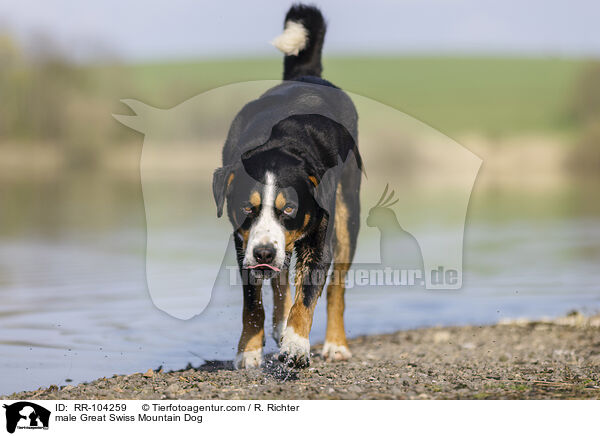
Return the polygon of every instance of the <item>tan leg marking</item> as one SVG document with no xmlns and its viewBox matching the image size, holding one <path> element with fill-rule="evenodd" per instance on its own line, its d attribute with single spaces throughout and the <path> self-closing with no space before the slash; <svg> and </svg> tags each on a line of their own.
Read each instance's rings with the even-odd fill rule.
<svg viewBox="0 0 600 436">
<path fill-rule="evenodd" d="M 264 342 L 264 323 L 265 317 L 261 293 L 261 284 L 256 285 L 256 292 L 253 300 L 250 305 L 246 304 L 246 297 L 243 310 L 243 324 L 242 333 L 238 345 L 238 353 L 235 362 L 235 368 L 247 368 L 258 367 L 262 362 L 262 350 Z"/>
<path fill-rule="evenodd" d="M 279 275 L 271 280 L 273 291 L 273 335 L 274 340 L 275 340 L 279 346 L 284 329 L 287 324 L 288 317 L 292 303 L 289 282 L 288 270 L 283 270 Z"/>
<path fill-rule="evenodd" d="M 312 324 L 313 316 L 315 307 L 318 300 L 318 295 L 313 298 L 309 307 L 305 306 L 304 301 L 303 283 L 308 272 L 301 268 L 299 268 L 296 275 L 296 293 L 294 303 L 291 308 L 287 324 L 282 337 L 280 351 L 281 356 L 285 356 L 289 359 L 288 364 L 299 367 L 307 367 L 310 363 L 310 350 L 309 335 Z"/>
<path fill-rule="evenodd" d="M 309 307 L 305 306 L 304 301 L 303 283 L 305 279 L 305 275 L 309 272 L 302 269 L 297 270 L 295 287 L 296 289 L 294 303 L 291 308 L 288 320 L 288 325 L 294 329 L 294 332 L 304 338 L 308 339 L 312 323 L 314 311 L 319 296 L 313 299 L 312 303 Z"/>
<path fill-rule="evenodd" d="M 344 299 L 346 274 L 350 266 L 350 238 L 348 228 L 348 210 L 342 196 L 341 185 L 338 185 L 336 196 L 335 232 L 336 242 L 334 256 L 333 274 L 327 289 L 327 326 L 323 354 L 326 360 L 346 360 L 351 357 L 347 342 L 344 325 L 344 315 L 345 303 Z"/>
</svg>

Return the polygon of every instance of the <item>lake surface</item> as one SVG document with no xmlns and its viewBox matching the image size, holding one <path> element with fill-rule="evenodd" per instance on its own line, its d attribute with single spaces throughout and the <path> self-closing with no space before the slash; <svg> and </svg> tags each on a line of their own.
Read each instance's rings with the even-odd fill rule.
<svg viewBox="0 0 600 436">
<path fill-rule="evenodd" d="M 241 291 L 218 292 L 202 314 L 187 321 L 174 318 L 156 308 L 149 297 L 145 276 L 146 226 L 140 182 L 81 175 L 34 181 L 6 180 L 2 181 L 0 211 L 0 364 L 2 372 L 0 390 L 2 394 L 56 384 L 74 383 L 111 375 L 142 371 L 162 365 L 166 369 L 176 369 L 214 359 L 233 359 L 241 326 Z M 465 233 L 463 289 L 455 291 L 431 291 L 385 287 L 355 287 L 347 291 L 347 329 L 350 337 L 424 326 L 493 323 L 503 318 L 560 316 L 571 310 L 596 313 L 600 308 L 600 205 L 598 201 L 599 183 L 574 184 L 539 190 L 492 188 L 472 196 Z M 319 302 L 310 341 L 317 343 L 324 339 L 325 303 Z M 363 226 L 368 246 L 378 234 Z M 267 325 L 267 351 L 276 351 Z M 266 307 L 270 310 L 270 288 L 266 288 Z M 215 217 L 212 203 L 206 216 Z"/>
</svg>

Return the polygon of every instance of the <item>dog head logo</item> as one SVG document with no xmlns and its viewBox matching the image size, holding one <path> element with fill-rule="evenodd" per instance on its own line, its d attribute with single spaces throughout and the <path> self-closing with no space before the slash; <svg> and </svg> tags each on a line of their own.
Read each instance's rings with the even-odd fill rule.
<svg viewBox="0 0 600 436">
<path fill-rule="evenodd" d="M 43 407 L 31 402 L 22 401 L 8 405 L 4 405 L 6 417 L 6 428 L 9 433 L 14 433 L 16 429 L 48 429 L 51 412 Z"/>
<path fill-rule="evenodd" d="M 222 199 L 218 195 L 216 209 L 212 174 L 226 162 L 236 162 L 236 156 L 227 156 L 227 142 L 232 136 L 243 142 L 242 153 L 266 143 L 278 122 L 295 115 L 314 114 L 326 117 L 345 127 L 359 146 L 365 174 L 360 194 L 362 205 L 374 204 L 374 195 L 379 196 L 386 183 L 394 187 L 400 203 L 393 204 L 395 198 L 383 198 L 383 203 L 372 209 L 371 219 L 360 230 L 358 247 L 365 246 L 360 239 L 380 230 L 384 236 L 384 213 L 394 213 L 392 222 L 417 241 L 427 289 L 459 289 L 462 285 L 462 259 L 463 237 L 468 203 L 481 162 L 478 157 L 450 138 L 421 122 L 393 108 L 361 96 L 308 83 L 296 86 L 303 97 L 286 106 L 280 102 L 284 96 L 279 81 L 256 81 L 232 84 L 205 92 L 167 110 L 154 108 L 135 100 L 123 100 L 136 115 L 113 115 L 118 121 L 144 134 L 140 171 L 147 227 L 146 276 L 149 293 L 156 307 L 179 319 L 188 319 L 203 312 L 216 290 L 230 291 L 234 286 L 229 269 L 237 266 L 230 222 L 225 219 L 215 219 L 217 212 L 223 211 Z M 457 272 L 457 279 L 450 283 L 431 280 L 440 267 L 447 271 Z M 351 127 L 358 113 L 340 109 L 350 97 L 360 115 L 360 135 Z M 381 140 L 382 119 L 393 142 Z M 369 261 L 370 252 L 359 256 L 363 262 L 380 263 L 379 255 Z M 390 252 L 398 251 L 393 238 L 387 238 Z M 360 216 L 362 224 L 368 220 Z"/>
</svg>

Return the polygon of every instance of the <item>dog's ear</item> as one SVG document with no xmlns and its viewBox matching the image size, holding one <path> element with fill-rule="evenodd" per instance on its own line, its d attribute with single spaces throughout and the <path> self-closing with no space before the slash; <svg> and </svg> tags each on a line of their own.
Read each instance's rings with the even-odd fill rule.
<svg viewBox="0 0 600 436">
<path fill-rule="evenodd" d="M 309 180 L 315 187 L 314 197 L 318 204 L 322 208 L 330 215 L 334 208 L 337 185 L 337 180 L 343 164 L 340 159 L 338 161 L 338 165 L 325 171 L 319 180 L 314 176 L 309 176 Z"/>
<path fill-rule="evenodd" d="M 217 217 L 222 217 L 224 205 L 226 195 L 235 177 L 235 165 L 228 165 L 217 169 L 214 171 L 212 188 L 215 201 L 217 208 Z"/>
<path fill-rule="evenodd" d="M 334 207 L 335 201 L 336 190 L 335 179 L 335 174 L 330 173 L 326 173 L 324 177 L 319 181 L 315 189 L 315 198 L 321 207 L 330 215 Z"/>
</svg>

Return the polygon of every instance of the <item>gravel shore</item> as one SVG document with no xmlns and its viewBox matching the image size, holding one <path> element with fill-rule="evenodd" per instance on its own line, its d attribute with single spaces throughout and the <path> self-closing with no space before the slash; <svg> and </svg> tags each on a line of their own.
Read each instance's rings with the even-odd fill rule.
<svg viewBox="0 0 600 436">
<path fill-rule="evenodd" d="M 304 370 L 289 370 L 270 357 L 263 369 L 234 371 L 231 361 L 208 362 L 200 367 L 170 372 L 151 370 L 129 375 L 115 376 L 77 385 L 55 386 L 9 395 L 2 399 L 523 399 L 600 398 L 600 317 L 585 318 L 577 313 L 557 320 L 540 322 L 509 322 L 491 326 L 442 327 L 402 331 L 392 334 L 360 337 L 349 341 L 353 356 L 349 362 L 325 363 L 319 354 L 320 346 L 315 346 L 311 367 Z"/>
</svg>

